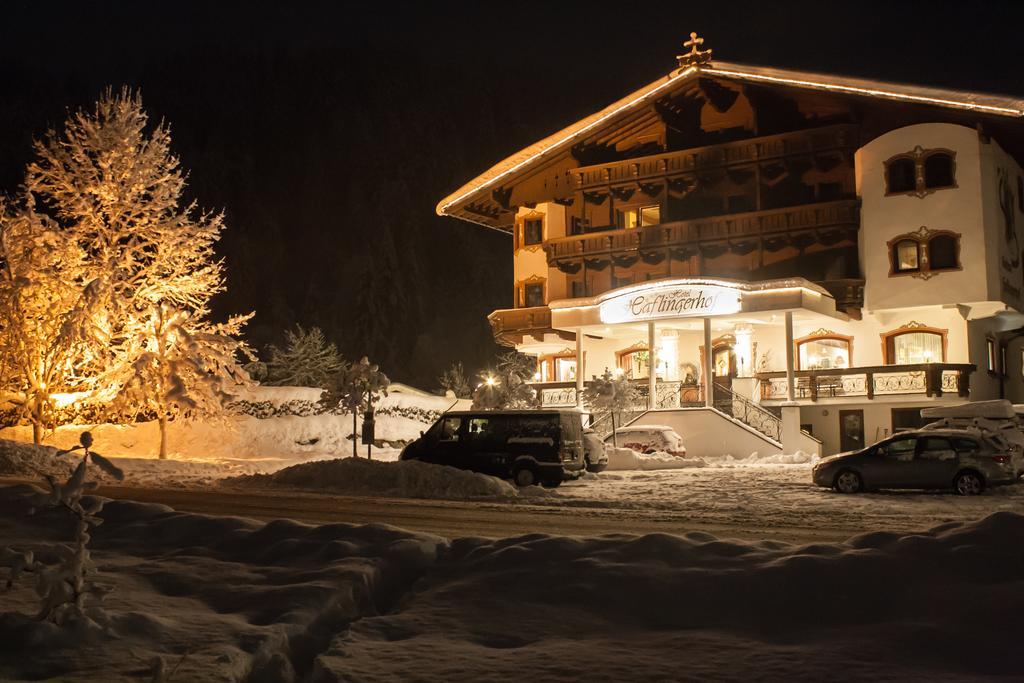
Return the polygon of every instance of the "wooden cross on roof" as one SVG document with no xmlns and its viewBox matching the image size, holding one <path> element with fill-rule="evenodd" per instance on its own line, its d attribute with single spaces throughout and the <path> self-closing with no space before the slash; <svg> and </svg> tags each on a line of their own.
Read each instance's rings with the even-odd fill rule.
<svg viewBox="0 0 1024 683">
<path fill-rule="evenodd" d="M 683 46 L 691 48 L 689 52 L 682 55 L 677 55 L 677 59 L 680 67 L 700 66 L 709 63 L 711 60 L 712 49 L 700 50 L 698 48 L 704 44 L 704 38 L 698 36 L 697 32 L 691 32 L 689 40 L 683 43 Z"/>
</svg>

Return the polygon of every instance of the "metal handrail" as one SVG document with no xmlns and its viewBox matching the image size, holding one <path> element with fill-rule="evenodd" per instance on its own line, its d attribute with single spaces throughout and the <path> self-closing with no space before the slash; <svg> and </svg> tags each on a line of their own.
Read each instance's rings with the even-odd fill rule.
<svg viewBox="0 0 1024 683">
<path fill-rule="evenodd" d="M 760 406 L 747 398 L 718 383 L 714 383 L 714 390 L 716 394 L 723 392 L 728 397 L 724 399 L 715 398 L 713 402 L 715 408 L 740 421 L 766 436 L 776 441 L 781 441 L 781 419 L 773 413 Z M 738 405 L 742 410 L 737 414 Z"/>
</svg>

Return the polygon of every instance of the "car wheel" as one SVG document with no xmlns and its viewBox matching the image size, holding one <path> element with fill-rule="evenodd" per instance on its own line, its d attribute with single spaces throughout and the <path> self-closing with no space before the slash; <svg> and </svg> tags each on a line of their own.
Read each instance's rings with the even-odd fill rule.
<svg viewBox="0 0 1024 683">
<path fill-rule="evenodd" d="M 984 481 L 978 473 L 970 471 L 966 471 L 958 474 L 954 481 L 954 491 L 959 495 L 968 496 L 980 494 L 984 488 Z"/>
<path fill-rule="evenodd" d="M 515 467 L 512 472 L 512 476 L 513 480 L 517 486 L 522 487 L 536 485 L 539 480 L 539 476 L 536 467 L 530 464 L 522 464 Z"/>
<path fill-rule="evenodd" d="M 859 493 L 863 488 L 863 483 L 859 474 L 851 470 L 843 470 L 836 475 L 833 487 L 837 492 L 846 494 Z"/>
</svg>

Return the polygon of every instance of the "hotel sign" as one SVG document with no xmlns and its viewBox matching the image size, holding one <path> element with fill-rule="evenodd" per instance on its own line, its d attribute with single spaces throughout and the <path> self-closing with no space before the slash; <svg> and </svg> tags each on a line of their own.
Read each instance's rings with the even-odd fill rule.
<svg viewBox="0 0 1024 683">
<path fill-rule="evenodd" d="M 670 318 L 703 317 L 732 314 L 741 311 L 740 292 L 734 288 L 700 284 L 686 284 L 628 291 L 605 300 L 598 305 L 601 323 L 620 323 Z"/>
</svg>

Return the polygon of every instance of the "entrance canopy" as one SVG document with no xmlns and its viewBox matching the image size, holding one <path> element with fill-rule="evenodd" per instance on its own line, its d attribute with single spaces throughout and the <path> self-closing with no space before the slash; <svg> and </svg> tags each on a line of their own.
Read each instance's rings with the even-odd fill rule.
<svg viewBox="0 0 1024 683">
<path fill-rule="evenodd" d="M 552 328 L 566 330 L 684 319 L 761 317 L 765 314 L 802 311 L 846 321 L 849 316 L 837 310 L 835 300 L 825 289 L 802 278 L 790 278 L 757 282 L 697 277 L 656 280 L 611 290 L 594 297 L 559 300 L 550 302 Z"/>
</svg>

